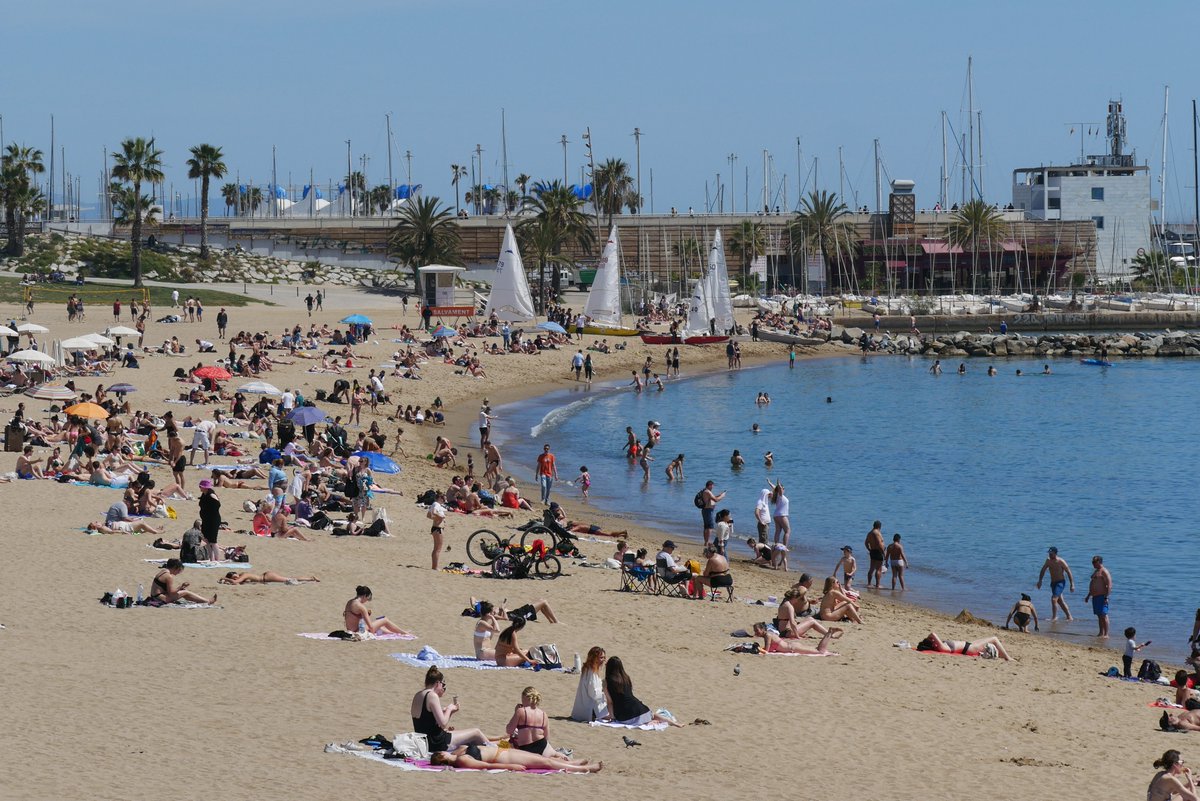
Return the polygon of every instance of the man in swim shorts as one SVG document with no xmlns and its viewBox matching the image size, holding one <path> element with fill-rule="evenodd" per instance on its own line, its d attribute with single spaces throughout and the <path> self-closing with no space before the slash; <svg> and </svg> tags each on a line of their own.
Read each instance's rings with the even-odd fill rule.
<svg viewBox="0 0 1200 801">
<path fill-rule="evenodd" d="M 1088 595 L 1085 599 L 1085 603 L 1090 600 L 1099 625 L 1098 637 L 1105 638 L 1109 637 L 1109 597 L 1111 593 L 1112 585 L 1111 573 L 1103 566 L 1102 556 L 1094 555 L 1092 562 L 1094 570 L 1090 580 Z"/>
<path fill-rule="evenodd" d="M 1036 586 L 1040 590 L 1046 572 L 1050 571 L 1052 600 L 1051 599 L 1052 621 L 1057 620 L 1057 612 L 1060 606 L 1068 621 L 1073 619 L 1063 597 L 1063 593 L 1069 581 L 1071 593 L 1075 591 L 1073 576 L 1067 563 L 1058 556 L 1058 549 L 1050 546 L 1047 558 L 1042 566 Z"/>
<path fill-rule="evenodd" d="M 884 565 L 885 551 L 885 545 L 882 530 L 882 525 L 881 521 L 876 520 L 866 538 L 864 543 L 870 558 L 870 563 L 867 576 L 867 587 L 871 588 L 873 579 L 875 588 L 880 588 L 881 577 Z"/>
<path fill-rule="evenodd" d="M 715 507 L 725 496 L 726 492 L 714 493 L 715 482 L 709 479 L 706 483 L 701 495 L 703 505 L 701 509 L 702 514 L 703 536 L 705 546 L 709 545 L 712 539 L 715 527 Z"/>
</svg>

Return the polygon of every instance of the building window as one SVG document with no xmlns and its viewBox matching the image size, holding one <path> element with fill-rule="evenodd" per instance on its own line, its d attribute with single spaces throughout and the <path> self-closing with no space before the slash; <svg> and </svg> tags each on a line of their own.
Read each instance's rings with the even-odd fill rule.
<svg viewBox="0 0 1200 801">
<path fill-rule="evenodd" d="M 1093 216 L 1092 220 L 1094 223 L 1097 230 L 1104 230 L 1104 216 Z"/>
<path fill-rule="evenodd" d="M 1047 208 L 1051 210 L 1059 210 L 1061 207 L 1061 199 L 1058 197 L 1049 197 L 1048 200 L 1048 204 Z"/>
<path fill-rule="evenodd" d="M 1104 201 L 1104 187 L 1091 187 L 1091 199 L 1094 201 Z"/>
</svg>

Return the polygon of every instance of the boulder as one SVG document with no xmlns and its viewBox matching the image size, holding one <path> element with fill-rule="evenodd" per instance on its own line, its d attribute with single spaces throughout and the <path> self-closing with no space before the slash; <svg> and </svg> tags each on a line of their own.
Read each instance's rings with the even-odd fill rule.
<svg viewBox="0 0 1200 801">
<path fill-rule="evenodd" d="M 848 328 L 844 329 L 842 338 L 844 342 L 852 342 L 857 343 L 864 333 L 863 329 L 859 328 Z"/>
</svg>

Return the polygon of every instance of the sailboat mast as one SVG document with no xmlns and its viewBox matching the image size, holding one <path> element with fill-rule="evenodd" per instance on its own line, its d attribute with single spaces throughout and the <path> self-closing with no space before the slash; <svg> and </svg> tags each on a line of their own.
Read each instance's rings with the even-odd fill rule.
<svg viewBox="0 0 1200 801">
<path fill-rule="evenodd" d="M 1169 93 L 1169 86 L 1164 86 L 1164 108 L 1162 125 L 1163 129 L 1163 149 L 1161 162 L 1160 183 L 1160 245 L 1165 253 L 1167 249 L 1165 236 L 1166 230 L 1166 203 L 1168 127 Z"/>
<path fill-rule="evenodd" d="M 973 57 L 969 55 L 968 60 L 967 88 L 968 92 L 968 124 L 969 128 L 968 143 L 968 149 L 965 154 L 969 160 L 968 167 L 970 199 L 973 200 L 975 195 L 975 161 L 974 157 L 975 147 L 973 94 Z"/>
<path fill-rule="evenodd" d="M 1193 241 L 1193 255 L 1195 255 L 1196 244 L 1200 242 L 1200 160 L 1198 160 L 1197 143 L 1197 104 L 1194 98 L 1192 102 L 1193 110 L 1193 156 L 1194 218 Z M 1190 285 L 1187 290 L 1190 292 Z"/>
<path fill-rule="evenodd" d="M 501 108 L 502 116 L 502 174 L 505 196 L 502 200 L 502 204 L 507 214 L 509 184 L 507 151 L 506 136 L 506 123 L 505 108 Z"/>
<path fill-rule="evenodd" d="M 838 198 L 840 202 L 844 199 L 844 171 L 843 148 L 840 144 L 838 147 L 839 171 L 839 189 Z"/>
<path fill-rule="evenodd" d="M 874 141 L 875 182 L 875 210 L 876 214 L 882 214 L 882 190 L 879 151 L 879 140 L 877 137 Z"/>
<path fill-rule="evenodd" d="M 387 139 L 388 157 L 388 175 L 389 195 L 388 202 L 389 216 L 394 215 L 395 191 L 395 187 L 393 175 L 393 152 L 392 133 L 390 123 L 390 113 L 385 115 Z"/>
<path fill-rule="evenodd" d="M 946 117 L 945 111 L 941 111 L 942 154 L 941 177 L 939 186 L 940 192 L 940 206 L 943 212 L 948 209 L 948 193 L 949 179 L 947 165 Z"/>
</svg>

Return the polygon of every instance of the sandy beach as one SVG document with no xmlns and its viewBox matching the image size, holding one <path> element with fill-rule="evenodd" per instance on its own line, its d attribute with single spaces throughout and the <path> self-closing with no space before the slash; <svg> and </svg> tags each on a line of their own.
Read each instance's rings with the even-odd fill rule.
<svg viewBox="0 0 1200 801">
<path fill-rule="evenodd" d="M 116 490 L 29 480 L 0 485 L 8 520 L 0 529 L 0 661 L 5 687 L 0 796 L 13 799 L 258 798 L 416 797 L 434 792 L 472 798 L 512 793 L 604 797 L 950 799 L 976 795 L 1001 799 L 1141 797 L 1163 750 L 1188 747 L 1192 738 L 1161 734 L 1151 702 L 1171 689 L 1099 677 L 1121 654 L 1010 631 L 991 631 L 868 593 L 862 600 L 865 621 L 834 644 L 838 655 L 819 658 L 729 654 L 730 633 L 774 614 L 750 602 L 782 594 L 803 569 L 823 578 L 828 565 L 794 564 L 787 576 L 734 560 L 735 603 L 687 601 L 619 592 L 619 572 L 568 565 L 557 581 L 503 581 L 431 571 L 428 520 L 412 499 L 427 488 L 444 488 L 452 475 L 426 459 L 436 434 L 444 434 L 482 470 L 474 427 L 480 397 L 500 404 L 567 383 L 571 349 L 532 356 L 484 356 L 485 379 L 456 375 L 454 366 L 429 362 L 422 381 L 388 380 L 393 405 L 361 416 L 395 437 L 394 402 L 428 405 L 439 396 L 449 409 L 446 429 L 404 425 L 402 474 L 377 478 L 404 493 L 376 499 L 388 512 L 393 538 L 336 538 L 318 531 L 308 543 L 235 534 L 251 524 L 240 504 L 261 492 L 221 489 L 222 512 L 232 529 L 220 542 L 247 546 L 254 569 L 320 577 L 317 584 L 217 586 L 222 570 L 186 569 L 182 577 L 199 594 L 219 593 L 218 609 L 111 609 L 96 602 L 105 591 L 149 587 L 156 568 L 143 560 L 169 555 L 150 547 L 153 535 L 87 535 L 79 529 L 120 497 Z M 449 693 L 461 699 L 455 725 L 500 736 L 524 686 L 538 687 L 551 720 L 550 741 L 606 766 L 597 776 L 416 773 L 324 751 L 325 744 L 412 730 L 409 706 L 423 673 L 387 656 L 427 645 L 446 655 L 470 653 L 473 621 L 459 616 L 471 596 L 518 604 L 545 598 L 563 623 L 533 622 L 522 636 L 522 644 L 555 643 L 566 662 L 597 644 L 624 661 L 640 699 L 687 722 L 704 718 L 712 724 L 634 734 L 643 745 L 626 749 L 620 731 L 567 721 L 578 677 L 557 672 L 448 670 Z M 179 391 L 172 372 L 224 354 L 147 357 L 141 368 L 76 382 L 84 392 L 121 380 L 137 385 L 133 408 L 210 415 L 212 407 L 165 406 Z M 401 346 L 391 342 L 392 325 L 420 323 L 413 308 L 403 317 L 395 300 L 344 290 L 311 320 L 333 325 L 352 308 L 375 319 L 378 341 L 360 347 L 359 380 Z M 341 609 L 359 583 L 374 589 L 373 609 L 419 635 L 415 642 L 322 642 L 296 636 L 341 627 Z M 915 643 L 933 629 L 945 638 L 973 640 L 998 632 L 1015 658 L 1011 662 L 926 654 L 894 647 L 899 640 Z M 279 331 L 309 321 L 302 304 L 282 295 L 283 306 L 230 309 L 229 330 Z M 68 323 L 63 308 L 42 303 L 32 318 L 59 339 L 104 329 L 112 314 L 95 304 L 86 323 Z M 594 356 L 599 377 L 617 379 L 663 349 L 633 340 L 624 352 Z M 145 341 L 216 339 L 215 308 L 207 308 L 204 323 L 149 324 Z M 336 376 L 308 373 L 304 360 L 259 376 L 281 388 L 330 389 Z M 446 525 L 447 561 L 462 561 L 467 535 L 497 522 L 453 514 Z M 684 373 L 725 367 L 719 347 L 684 350 Z M 787 357 L 784 345 L 744 342 L 745 363 Z M 5 421 L 22 399 L 32 419 L 45 419 L 50 403 L 16 396 L 0 399 Z M 164 520 L 168 538 L 178 538 L 196 515 L 196 502 L 179 501 L 179 520 Z M 575 520 L 610 522 L 572 498 L 563 503 Z M 657 551 L 662 532 L 635 529 L 630 540 Z M 611 555 L 611 541 L 582 543 L 592 562 Z M 697 526 L 694 508 L 680 509 L 680 528 Z M 186 477 L 192 493 L 205 472 L 190 468 Z M 160 484 L 170 480 L 168 469 L 151 468 Z M 332 414 L 348 414 L 349 406 L 321 406 Z M 19 314 L 16 306 L 0 306 L 3 318 Z M 887 510 L 863 509 L 866 521 Z"/>
</svg>

